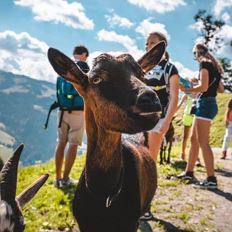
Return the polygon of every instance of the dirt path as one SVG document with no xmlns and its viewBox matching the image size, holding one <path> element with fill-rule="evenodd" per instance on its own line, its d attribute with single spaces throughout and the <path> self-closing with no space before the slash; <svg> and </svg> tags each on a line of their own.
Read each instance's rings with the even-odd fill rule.
<svg viewBox="0 0 232 232">
<path fill-rule="evenodd" d="M 148 223 L 142 223 L 140 229 L 141 232 L 162 232 L 166 231 L 171 232 L 178 232 L 182 231 L 191 232 L 203 232 L 207 231 L 214 232 L 232 232 L 232 157 L 230 154 L 232 151 L 231 149 L 227 160 L 220 160 L 220 149 L 214 149 L 216 169 L 216 173 L 218 180 L 218 190 L 211 191 L 193 188 L 193 185 L 188 185 L 180 183 L 175 184 L 170 180 L 165 181 L 160 180 L 161 184 L 158 189 L 153 202 L 152 210 L 155 216 L 155 220 Z M 197 168 L 195 175 L 199 180 L 203 180 L 205 177 L 205 169 L 204 168 Z"/>
</svg>

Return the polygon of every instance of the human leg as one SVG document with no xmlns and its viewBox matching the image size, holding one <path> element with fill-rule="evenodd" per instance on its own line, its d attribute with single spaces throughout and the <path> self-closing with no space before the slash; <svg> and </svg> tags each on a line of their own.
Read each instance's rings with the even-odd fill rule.
<svg viewBox="0 0 232 232">
<path fill-rule="evenodd" d="M 68 139 L 69 145 L 67 151 L 65 160 L 65 164 L 63 176 L 63 181 L 66 182 L 71 179 L 69 177 L 69 176 L 76 157 L 78 144 L 79 145 L 81 145 L 84 131 L 84 116 L 82 111 L 73 111 L 73 112 L 67 115 L 66 116 L 66 120 L 69 125 L 68 135 Z"/>
<path fill-rule="evenodd" d="M 198 119 L 197 120 L 196 119 L 197 123 L 196 122 L 198 134 L 198 139 L 200 146 L 201 147 L 204 160 L 207 174 L 208 178 L 210 176 L 214 176 L 214 158 L 212 150 L 209 144 L 209 136 L 210 132 L 211 122 L 210 120 Z"/>
<path fill-rule="evenodd" d="M 149 132 L 148 134 L 148 138 L 149 150 L 154 161 L 158 160 L 157 159 L 158 154 L 160 150 L 161 144 L 163 139 L 163 135 L 159 133 L 155 132 Z"/>
<path fill-rule="evenodd" d="M 64 158 L 64 153 L 67 142 L 68 137 L 67 136 L 68 131 L 68 127 L 67 123 L 63 120 L 62 119 L 60 127 L 58 128 L 57 135 L 57 145 L 55 151 L 55 162 L 56 176 L 56 180 L 61 180 L 62 178 L 62 170 Z M 59 123 L 61 115 L 61 111 L 59 111 L 58 114 L 57 121 L 59 125 Z M 67 112 L 63 112 L 63 115 L 67 114 L 65 113 Z"/>
<path fill-rule="evenodd" d="M 188 160 L 186 168 L 186 172 L 193 172 L 194 170 L 195 165 L 198 158 L 199 150 L 198 133 L 196 125 L 196 119 L 194 119 L 193 126 L 192 125 L 191 142 L 190 147 Z"/>
<path fill-rule="evenodd" d="M 230 123 L 227 127 L 225 133 L 223 141 L 222 150 L 222 154 L 221 159 L 225 159 L 227 154 L 227 148 L 228 150 L 230 140 L 232 136 L 232 123 Z"/>
<path fill-rule="evenodd" d="M 63 163 L 64 157 L 64 152 L 66 144 L 66 142 L 58 142 L 55 150 L 55 159 L 56 175 L 56 180 L 58 180 L 62 179 L 62 173 L 61 175 Z"/>
<path fill-rule="evenodd" d="M 63 176 L 63 180 L 66 181 L 69 179 L 69 175 L 75 160 L 77 151 L 77 145 L 75 144 L 69 144 L 69 145 L 66 155 L 64 170 Z"/>
<path fill-rule="evenodd" d="M 188 140 L 191 128 L 191 126 L 185 126 L 184 124 L 184 129 L 183 133 L 184 132 L 182 141 L 181 150 L 181 159 L 184 160 L 185 160 L 186 153 L 187 141 Z"/>
</svg>

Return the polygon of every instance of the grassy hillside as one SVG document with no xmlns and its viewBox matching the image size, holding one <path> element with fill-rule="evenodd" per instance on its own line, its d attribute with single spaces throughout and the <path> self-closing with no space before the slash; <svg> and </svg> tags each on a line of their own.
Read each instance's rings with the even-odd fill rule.
<svg viewBox="0 0 232 232">
<path fill-rule="evenodd" d="M 218 94 L 217 99 L 219 110 L 217 115 L 213 122 L 211 129 L 210 138 L 210 142 L 213 147 L 221 147 L 225 131 L 224 118 L 225 111 L 227 107 L 227 104 L 230 98 L 232 98 L 232 94 L 228 94 L 224 93 L 225 94 Z M 175 137 L 177 142 L 181 140 L 183 132 L 182 129 L 183 129 L 182 122 L 182 117 L 183 113 L 180 109 L 178 113 L 177 111 L 176 117 L 174 121 L 175 133 Z"/>
</svg>

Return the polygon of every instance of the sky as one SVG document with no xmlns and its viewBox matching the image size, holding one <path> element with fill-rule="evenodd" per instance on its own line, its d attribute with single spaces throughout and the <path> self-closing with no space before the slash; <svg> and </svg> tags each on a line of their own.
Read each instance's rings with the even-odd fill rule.
<svg viewBox="0 0 232 232">
<path fill-rule="evenodd" d="M 159 31 L 165 34 L 168 39 L 168 45 L 167 50 L 171 57 L 171 61 L 175 64 L 178 69 L 180 74 L 185 77 L 191 77 L 196 75 L 198 66 L 192 55 L 192 49 L 196 41 L 200 39 L 198 34 L 202 26 L 194 21 L 194 17 L 199 10 L 205 10 L 219 19 L 223 19 L 226 23 L 221 32 L 225 42 L 224 46 L 215 55 L 219 57 L 227 57 L 232 59 L 232 46 L 229 45 L 232 40 L 232 0 L 123 0 L 85 0 L 81 1 L 67 0 L 0 0 L 0 69 L 2 70 L 25 75 L 35 79 L 55 82 L 56 75 L 49 63 L 47 57 L 47 51 L 49 47 L 54 47 L 71 57 L 74 46 L 83 44 L 89 49 L 90 55 L 88 61 L 90 65 L 93 58 L 104 52 L 116 55 L 123 53 L 130 53 L 136 60 L 144 53 L 146 37 L 151 31 Z"/>
</svg>

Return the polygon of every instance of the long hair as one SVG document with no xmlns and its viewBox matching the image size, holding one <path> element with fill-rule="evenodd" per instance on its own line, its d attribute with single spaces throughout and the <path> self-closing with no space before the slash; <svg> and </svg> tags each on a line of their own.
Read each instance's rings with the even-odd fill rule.
<svg viewBox="0 0 232 232">
<path fill-rule="evenodd" d="M 220 74 L 223 74 L 224 72 L 223 68 L 219 61 L 210 53 L 208 49 L 204 44 L 199 43 L 195 45 L 193 51 L 194 49 L 194 54 L 201 62 L 204 61 L 212 63 L 213 65 L 217 70 Z"/>
</svg>

